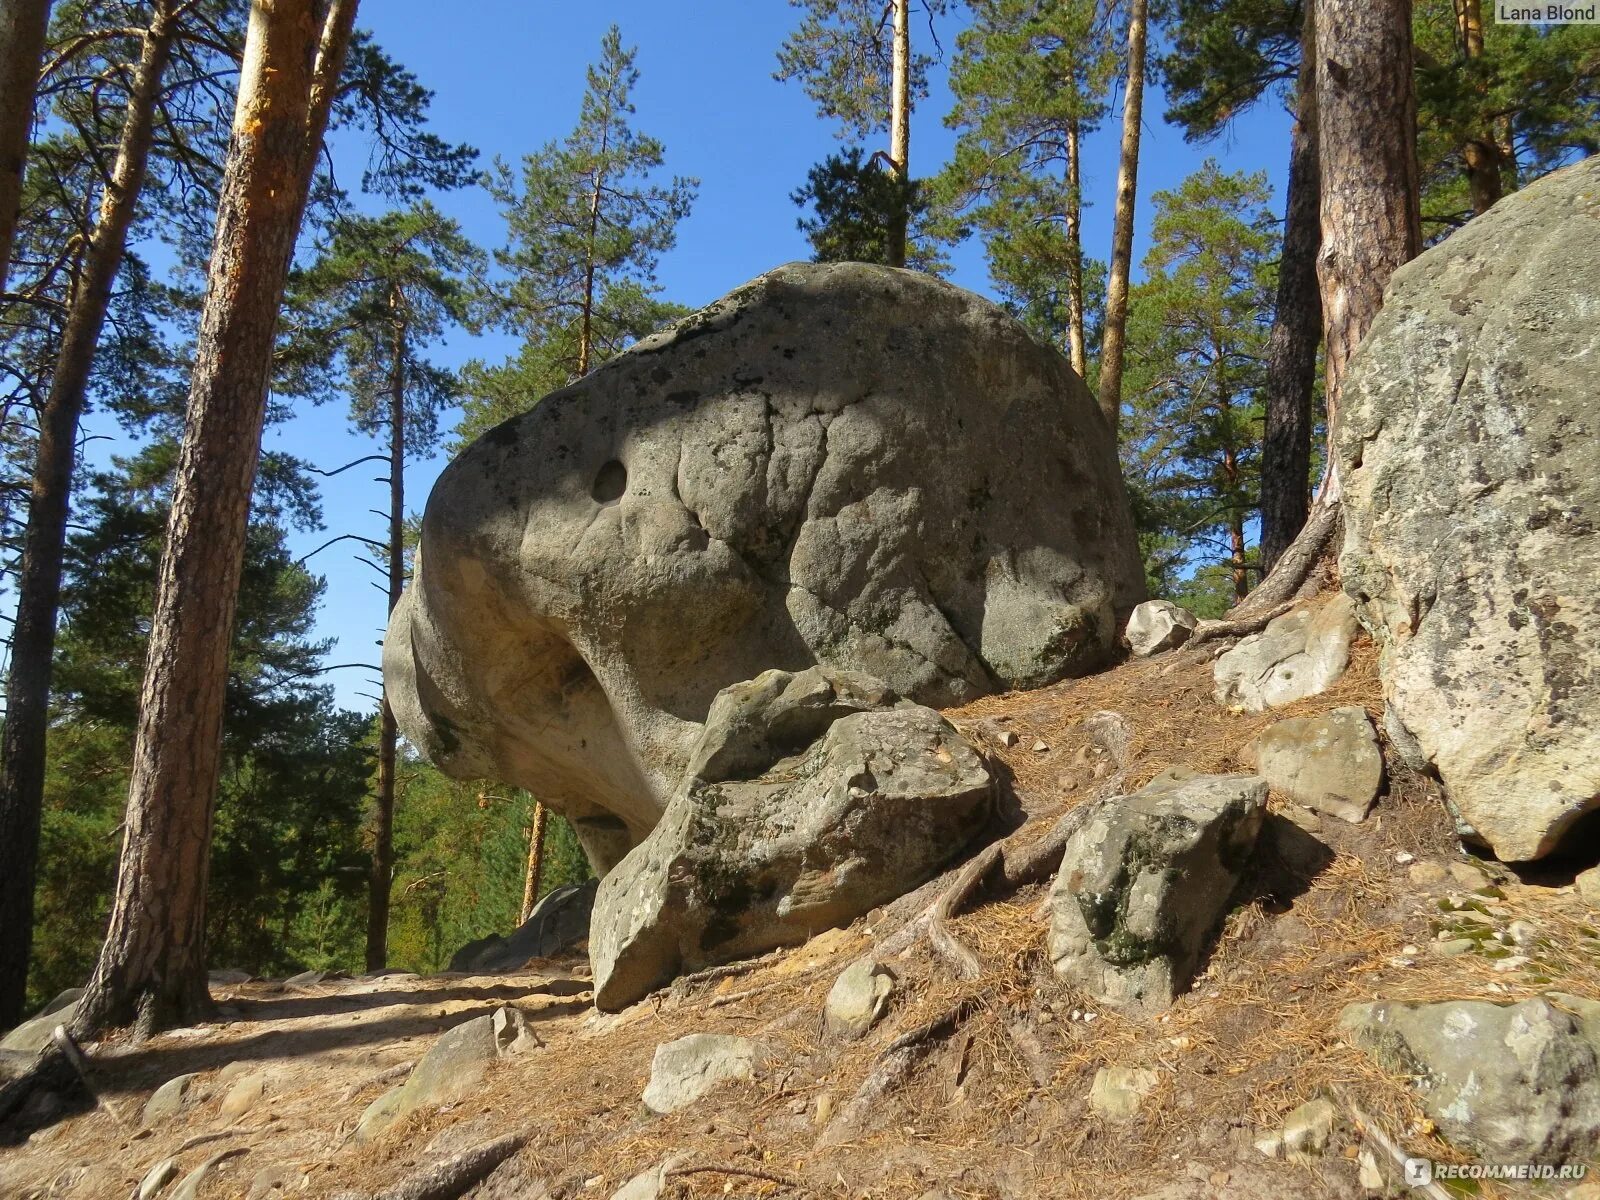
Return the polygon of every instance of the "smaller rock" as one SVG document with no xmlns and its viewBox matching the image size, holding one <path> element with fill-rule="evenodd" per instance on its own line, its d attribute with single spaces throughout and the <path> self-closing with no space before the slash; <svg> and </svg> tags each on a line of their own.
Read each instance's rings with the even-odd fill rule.
<svg viewBox="0 0 1600 1200">
<path fill-rule="evenodd" d="M 250 973 L 239 969 L 227 968 L 221 968 L 208 971 L 208 979 L 211 984 L 226 986 L 241 984 L 249 982 L 254 978 Z"/>
<path fill-rule="evenodd" d="M 1395 853 L 1393 857 L 1396 864 L 1402 866 L 1409 866 L 1415 862 L 1415 856 L 1409 852 L 1404 851 L 1400 851 Z"/>
<path fill-rule="evenodd" d="M 612 1194 L 611 1200 L 657 1200 L 665 1194 L 669 1182 L 668 1172 L 688 1159 L 687 1155 L 671 1155 L 659 1163 L 639 1173 Z"/>
<path fill-rule="evenodd" d="M 285 986 L 302 987 L 314 986 L 323 982 L 328 977 L 329 972 L 322 970 L 308 970 L 289 977 L 283 981 Z"/>
<path fill-rule="evenodd" d="M 1126 1121 L 1136 1115 L 1144 1100 L 1155 1087 L 1160 1078 L 1156 1072 L 1147 1068 L 1103 1067 L 1097 1071 L 1090 1089 L 1089 1104 L 1094 1112 L 1114 1122 Z"/>
<path fill-rule="evenodd" d="M 136 1192 L 138 1200 L 150 1200 L 165 1188 L 179 1174 L 179 1165 L 176 1157 L 168 1157 L 153 1165 L 142 1179 Z"/>
<path fill-rule="evenodd" d="M 1448 867 L 1450 875 L 1459 885 L 1472 889 L 1484 887 L 1489 883 L 1489 878 L 1486 872 L 1480 867 L 1473 863 L 1467 862 L 1451 862 Z"/>
<path fill-rule="evenodd" d="M 261 1100 L 266 1090 L 267 1078 L 265 1071 L 255 1071 L 240 1078 L 229 1088 L 220 1105 L 219 1114 L 224 1120 L 235 1121 L 252 1110 Z"/>
<path fill-rule="evenodd" d="M 1342 592 L 1318 608 L 1303 608 L 1276 618 L 1260 633 L 1246 638 L 1217 658 L 1214 668 L 1217 701 L 1226 707 L 1238 706 L 1255 713 L 1323 692 L 1344 673 L 1348 663 L 1350 645 L 1357 629 L 1354 602 Z"/>
<path fill-rule="evenodd" d="M 1600 910 L 1600 865 L 1581 872 L 1574 879 L 1577 895 L 1591 908 Z"/>
<path fill-rule="evenodd" d="M 144 1106 L 141 1116 L 141 1128 L 149 1128 L 178 1114 L 198 1100 L 196 1084 L 201 1077 L 199 1073 L 185 1073 L 168 1080 L 156 1089 Z"/>
<path fill-rule="evenodd" d="M 254 1174 L 245 1200 L 271 1200 L 301 1190 L 306 1181 L 306 1174 L 296 1166 L 280 1163 L 263 1167 Z"/>
<path fill-rule="evenodd" d="M 1293 824 L 1305 832 L 1312 834 L 1320 833 L 1322 829 L 1322 823 L 1319 817 L 1311 811 L 1296 804 L 1285 805 L 1282 815 Z"/>
<path fill-rule="evenodd" d="M 1383 780 L 1383 763 L 1375 732 L 1364 709 L 1348 705 L 1318 716 L 1279 721 L 1242 750 L 1240 757 L 1276 790 L 1307 807 L 1355 824 L 1363 820 L 1374 804 Z"/>
<path fill-rule="evenodd" d="M 1143 657 L 1176 648 L 1187 641 L 1198 625 L 1198 618 L 1186 609 L 1165 600 L 1149 600 L 1136 606 L 1129 617 L 1126 634 L 1133 655 Z"/>
<path fill-rule="evenodd" d="M 658 1114 L 670 1113 L 694 1103 L 723 1081 L 752 1079 L 763 1048 L 758 1042 L 732 1035 L 694 1034 L 658 1045 L 653 1057 L 649 1081 L 642 1096 L 645 1105 Z"/>
<path fill-rule="evenodd" d="M 819 1127 L 825 1127 L 832 1118 L 834 1107 L 834 1101 L 831 1093 L 824 1092 L 818 1095 L 815 1107 L 814 1124 Z"/>
<path fill-rule="evenodd" d="M 1408 877 L 1412 883 L 1419 886 L 1428 887 L 1434 886 L 1443 882 L 1450 877 L 1445 867 L 1439 863 L 1423 861 L 1412 864 L 1408 870 Z"/>
<path fill-rule="evenodd" d="M 1455 938 L 1444 941 L 1434 943 L 1434 952 L 1443 957 L 1455 957 L 1473 950 L 1476 944 L 1472 939 L 1462 938 Z"/>
<path fill-rule="evenodd" d="M 1044 740 L 1036 740 L 1032 746 L 1032 750 L 1036 753 L 1043 753 L 1048 752 L 1049 746 Z"/>
<path fill-rule="evenodd" d="M 1337 1115 L 1334 1105 L 1326 1099 L 1318 1098 L 1301 1105 L 1288 1115 L 1282 1127 L 1283 1151 L 1291 1158 L 1319 1155 L 1324 1152 L 1331 1138 Z"/>
<path fill-rule="evenodd" d="M 1007 748 L 1015 747 L 1019 743 L 1020 739 L 1016 732 L 1011 730 L 1006 730 L 1001 733 L 999 739 L 1002 745 Z"/>
<path fill-rule="evenodd" d="M 1364 1148 L 1359 1151 L 1357 1156 L 1359 1185 L 1370 1192 L 1384 1192 L 1386 1188 L 1386 1180 L 1374 1151 Z"/>
<path fill-rule="evenodd" d="M 509 1006 L 502 1006 L 491 1015 L 495 1044 L 498 1055 L 502 1057 L 524 1053 L 541 1048 L 543 1044 L 521 1011 Z"/>
<path fill-rule="evenodd" d="M 510 1010 L 502 1008 L 496 1014 L 473 1018 L 445 1032 L 421 1059 L 404 1083 L 376 1098 L 362 1114 L 354 1136 L 359 1141 L 374 1138 L 398 1118 L 426 1107 L 437 1107 L 470 1094 L 480 1086 L 486 1076 L 489 1064 L 501 1054 L 499 1034 L 514 1026 L 515 1018 L 503 1018 L 498 1029 L 494 1018 Z M 516 1033 L 507 1045 L 516 1043 Z"/>
<path fill-rule="evenodd" d="M 49 1002 L 31 1019 L 20 1024 L 6 1033 L 0 1041 L 0 1049 L 28 1054 L 34 1054 L 45 1048 L 50 1042 L 54 1028 L 58 1025 L 69 1025 L 74 1018 L 78 1001 L 83 993 L 83 988 L 72 988 L 62 992 Z"/>
<path fill-rule="evenodd" d="M 826 1029 L 833 1036 L 851 1040 L 864 1036 L 883 1015 L 894 987 L 893 977 L 887 968 L 870 958 L 862 958 L 853 963 L 838 976 L 826 999 L 824 1011 Z"/>
</svg>

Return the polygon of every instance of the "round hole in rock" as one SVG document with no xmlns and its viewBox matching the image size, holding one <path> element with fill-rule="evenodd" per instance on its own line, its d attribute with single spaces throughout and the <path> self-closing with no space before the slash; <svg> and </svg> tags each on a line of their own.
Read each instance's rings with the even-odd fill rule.
<svg viewBox="0 0 1600 1200">
<path fill-rule="evenodd" d="M 592 497 L 601 504 L 609 504 L 617 502 L 625 492 L 627 484 L 627 470 L 619 460 L 609 460 L 598 470 L 592 489 Z"/>
</svg>

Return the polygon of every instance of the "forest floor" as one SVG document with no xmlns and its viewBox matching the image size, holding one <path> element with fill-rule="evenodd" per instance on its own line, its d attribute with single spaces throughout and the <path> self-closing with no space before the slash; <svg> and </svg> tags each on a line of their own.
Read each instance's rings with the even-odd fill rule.
<svg viewBox="0 0 1600 1200">
<path fill-rule="evenodd" d="M 767 1196 L 1232 1200 L 1364 1196 L 1356 1157 L 1382 1134 L 1412 1154 L 1466 1161 L 1435 1136 L 1408 1081 L 1383 1074 L 1336 1035 L 1341 1007 L 1365 999 L 1522 998 L 1553 990 L 1600 997 L 1600 939 L 1561 864 L 1519 876 L 1463 855 L 1433 784 L 1395 765 L 1375 812 L 1359 826 L 1322 816 L 1314 840 L 1288 819 L 1276 794 L 1261 850 L 1193 990 L 1154 1018 L 1100 1009 L 1055 980 L 1045 955 L 1044 883 L 1002 896 L 982 895 L 948 927 L 981 961 L 981 978 L 962 980 L 924 937 L 885 960 L 897 979 L 889 1014 L 860 1042 L 830 1041 L 821 1025 L 822 1000 L 843 967 L 909 924 L 949 886 L 958 868 L 855 924 L 719 976 L 671 987 L 613 1016 L 591 1010 L 585 961 L 538 962 L 521 974 L 245 983 L 216 989 L 221 1020 L 94 1055 L 104 1105 L 55 1119 L 0 1155 L 0 1197 L 129 1197 L 152 1165 L 175 1155 L 183 1172 L 228 1151 L 189 1197 L 380 1195 L 438 1160 L 511 1133 L 527 1142 L 471 1194 L 480 1198 L 607 1197 L 637 1173 L 680 1155 L 664 1196 Z M 1125 791 L 1177 763 L 1202 771 L 1243 770 L 1237 752 L 1271 722 L 1351 703 L 1382 713 L 1373 647 L 1359 642 L 1347 675 L 1325 694 L 1266 715 L 1227 711 L 1212 700 L 1209 653 L 1169 654 L 1035 692 L 992 697 L 947 714 L 1010 771 L 1015 844 L 1024 844 L 1109 781 L 1110 766 L 1081 722 L 1102 709 L 1122 713 L 1134 730 Z M 543 1046 L 493 1063 L 483 1087 L 459 1102 L 413 1114 L 370 1143 L 351 1138 L 363 1108 L 405 1073 L 445 1028 L 504 1005 L 522 1010 Z M 640 1103 L 656 1045 L 690 1033 L 732 1033 L 759 1040 L 770 1051 L 763 1070 L 671 1115 L 655 1116 Z M 1328 1096 L 1343 1117 L 1327 1154 L 1301 1163 L 1266 1158 L 1254 1145 L 1300 1103 Z M 1133 1118 L 1116 1123 L 1089 1108 L 1090 1085 L 1099 1067 L 1149 1068 L 1158 1082 Z M 1455 958 L 1434 951 L 1465 897 L 1491 935 L 1524 921 L 1517 957 L 1494 935 Z M 157 1085 L 182 1072 L 200 1072 L 198 1104 L 146 1131 L 137 1114 Z M 253 1103 L 224 1117 L 223 1097 L 258 1070 L 265 1084 Z M 885 1072 L 891 1042 L 937 1023 L 901 1056 L 909 1071 Z M 1482 1184 L 1482 1197 L 1522 1195 L 1508 1185 Z"/>
</svg>

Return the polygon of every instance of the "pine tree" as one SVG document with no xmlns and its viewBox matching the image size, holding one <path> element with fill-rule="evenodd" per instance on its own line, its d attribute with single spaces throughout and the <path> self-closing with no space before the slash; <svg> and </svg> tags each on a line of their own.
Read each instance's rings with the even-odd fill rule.
<svg viewBox="0 0 1600 1200">
<path fill-rule="evenodd" d="M 874 158 L 864 160 L 861 148 L 852 146 L 814 166 L 808 173 L 806 185 L 790 195 L 796 205 L 813 213 L 796 222 L 812 246 L 813 262 L 850 261 L 894 265 L 897 245 L 905 255 L 900 264 L 939 275 L 945 268 L 945 262 L 927 229 L 931 206 L 922 180 L 901 180 Z"/>
<path fill-rule="evenodd" d="M 1279 246 L 1264 175 L 1225 173 L 1210 159 L 1174 191 L 1155 193 L 1150 249 L 1144 260 L 1145 280 L 1131 292 L 1129 325 L 1130 367 L 1126 380 L 1127 426 L 1122 451 L 1126 474 L 1140 505 L 1148 573 L 1161 591 L 1174 594 L 1187 567 L 1224 565 L 1234 600 L 1245 597 L 1255 572 L 1246 532 L 1259 501 L 1260 451 L 1273 262 Z"/>
<path fill-rule="evenodd" d="M 458 396 L 455 375 L 428 362 L 423 351 L 451 327 L 474 321 L 472 297 L 484 270 L 484 255 L 463 236 L 458 225 L 425 202 L 376 218 L 351 218 L 338 227 L 329 249 L 302 281 L 303 290 L 316 299 L 321 318 L 310 331 L 311 338 L 336 354 L 333 365 L 350 398 L 350 418 L 357 431 L 385 439 L 389 490 L 388 529 L 383 549 L 387 582 L 387 613 L 392 613 L 405 584 L 405 463 L 428 452 L 438 441 L 438 416 Z M 366 964 L 369 971 L 385 967 L 389 901 L 394 867 L 392 841 L 398 737 L 397 724 L 385 690 L 380 706 L 378 781 L 373 814 Z"/>
<path fill-rule="evenodd" d="M 1107 13 L 1093 0 L 1041 5 L 1035 0 L 982 0 L 972 5 L 972 24 L 959 35 L 949 78 L 957 102 L 945 122 L 959 132 L 954 158 L 935 182 L 941 209 L 964 216 L 987 245 L 991 278 L 1007 301 L 1061 345 L 1082 378 L 1089 374 L 1086 327 L 1089 318 L 1082 239 L 1081 145 L 1105 117 L 1107 95 L 1118 64 Z"/>
<path fill-rule="evenodd" d="M 34 97 L 52 0 L 15 0 L 0 8 L 0 292 L 4 291 L 23 185 L 23 167 L 34 118 Z M 8 1022 L 0 1011 L 0 1028 Z"/>
<path fill-rule="evenodd" d="M 494 255 L 511 279 L 497 315 L 500 323 L 524 339 L 519 355 L 496 369 L 475 364 L 463 381 L 467 395 L 460 435 L 463 441 L 526 409 L 556 387 L 564 386 L 685 311 L 660 300 L 655 275 L 658 258 L 675 244 L 677 224 L 689 214 L 699 182 L 691 178 L 657 179 L 666 159 L 662 143 L 633 129 L 631 94 L 639 79 L 634 48 L 624 48 L 619 28 L 612 26 L 603 38 L 600 60 L 589 68 L 578 124 L 570 135 L 524 158 L 519 181 L 507 164 L 497 161 L 489 187 L 508 221 L 508 244 Z"/>
<path fill-rule="evenodd" d="M 912 51 L 912 6 L 909 0 L 891 0 L 881 5 L 871 0 L 790 0 L 804 15 L 778 52 L 779 68 L 774 77 L 780 81 L 799 80 L 821 114 L 840 122 L 841 135 L 860 142 L 887 130 L 888 147 L 873 157 L 883 159 L 890 178 L 901 186 L 904 203 L 894 213 L 885 237 L 888 266 L 905 266 L 912 216 L 912 198 L 909 150 L 911 117 L 916 101 L 927 97 L 927 71 L 936 58 Z M 948 10 L 947 0 L 922 0 L 918 10 L 930 20 Z"/>
</svg>

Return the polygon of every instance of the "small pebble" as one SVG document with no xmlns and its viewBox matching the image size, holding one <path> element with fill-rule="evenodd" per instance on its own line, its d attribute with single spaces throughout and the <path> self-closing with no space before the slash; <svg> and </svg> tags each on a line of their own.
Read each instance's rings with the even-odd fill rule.
<svg viewBox="0 0 1600 1200">
<path fill-rule="evenodd" d="M 1036 740 L 1031 749 L 1037 753 L 1042 753 L 1049 750 L 1049 745 L 1042 740 Z"/>
<path fill-rule="evenodd" d="M 1409 852 L 1403 851 L 1399 851 L 1394 856 L 1394 861 L 1398 864 L 1403 866 L 1411 864 L 1415 861 L 1415 856 Z"/>
</svg>

